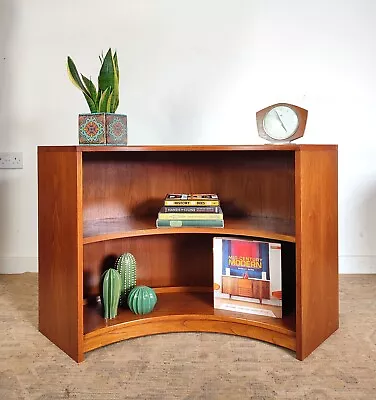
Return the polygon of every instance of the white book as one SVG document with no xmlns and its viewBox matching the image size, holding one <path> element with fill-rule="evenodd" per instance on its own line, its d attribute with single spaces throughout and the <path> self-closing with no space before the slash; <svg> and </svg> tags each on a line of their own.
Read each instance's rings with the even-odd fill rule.
<svg viewBox="0 0 376 400">
<path fill-rule="evenodd" d="M 214 308 L 231 311 L 270 316 L 278 318 L 282 318 L 282 282 L 281 259 L 281 244 L 277 243 L 232 237 L 213 237 L 213 258 Z"/>
</svg>

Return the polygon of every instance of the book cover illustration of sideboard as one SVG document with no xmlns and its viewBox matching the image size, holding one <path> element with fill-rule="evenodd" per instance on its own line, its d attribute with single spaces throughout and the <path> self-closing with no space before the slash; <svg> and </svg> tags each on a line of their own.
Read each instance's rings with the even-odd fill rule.
<svg viewBox="0 0 376 400">
<path fill-rule="evenodd" d="M 338 280 L 337 145 L 266 145 L 247 146 L 38 146 L 39 331 L 77 362 L 83 361 L 85 354 L 97 348 L 129 338 L 161 333 L 194 331 L 233 334 L 265 341 L 291 350 L 302 361 L 338 328 L 339 320 Z M 281 247 L 282 314 L 280 318 L 215 309 L 213 305 L 213 239 L 216 235 L 279 243 Z M 136 315 L 123 308 L 114 319 L 105 320 L 91 300 L 99 295 L 101 275 L 122 253 L 132 253 L 137 261 L 137 284 L 152 287 L 159 299 L 151 314 Z M 183 227 L 156 228 L 156 219 L 166 193 L 218 193 L 225 222 L 224 227 Z M 265 289 L 261 288 L 261 302 L 267 302 Z"/>
<path fill-rule="evenodd" d="M 282 318 L 282 293 L 281 270 L 281 245 L 277 243 L 233 237 L 214 237 L 213 241 L 214 299 L 214 308 Z"/>
</svg>

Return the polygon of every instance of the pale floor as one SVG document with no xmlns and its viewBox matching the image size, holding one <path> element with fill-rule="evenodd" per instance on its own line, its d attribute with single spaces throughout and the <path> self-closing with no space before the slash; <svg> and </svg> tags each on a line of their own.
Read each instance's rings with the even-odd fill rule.
<svg viewBox="0 0 376 400">
<path fill-rule="evenodd" d="M 224 334 L 194 332 L 161 334 L 126 340 L 87 353 L 83 363 L 77 364 L 38 331 L 38 295 L 37 274 L 0 275 L 0 400 L 113 400 L 117 399 L 152 400 L 314 400 L 374 400 L 376 391 L 376 304 L 375 297 L 376 275 L 340 275 L 340 328 L 303 361 L 297 361 L 294 352 L 268 343 L 239 336 Z"/>
</svg>

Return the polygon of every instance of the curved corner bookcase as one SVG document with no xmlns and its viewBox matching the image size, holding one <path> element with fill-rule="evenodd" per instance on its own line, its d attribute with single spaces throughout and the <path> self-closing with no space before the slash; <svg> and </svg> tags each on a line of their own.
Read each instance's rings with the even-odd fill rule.
<svg viewBox="0 0 376 400">
<path fill-rule="evenodd" d="M 85 352 L 125 339 L 159 333 L 198 331 L 239 335 L 270 342 L 294 351 L 301 361 L 338 328 L 337 153 L 336 145 L 260 145 L 251 146 L 38 146 L 39 310 L 39 330 L 78 363 L 83 361 Z M 282 251 L 282 319 L 213 309 L 213 240 L 215 236 L 246 237 L 280 242 Z M 122 252 L 131 252 L 137 259 L 137 284 L 153 287 L 158 294 L 158 302 L 152 313 L 140 317 L 122 308 L 115 320 L 103 320 L 95 300 L 99 293 L 100 276 Z M 225 228 L 156 228 L 155 222 L 165 194 L 170 192 L 218 193 L 224 214 Z"/>
</svg>

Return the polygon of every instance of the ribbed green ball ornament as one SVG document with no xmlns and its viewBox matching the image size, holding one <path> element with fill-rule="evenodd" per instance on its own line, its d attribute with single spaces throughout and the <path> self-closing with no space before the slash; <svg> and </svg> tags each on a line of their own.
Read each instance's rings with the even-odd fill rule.
<svg viewBox="0 0 376 400">
<path fill-rule="evenodd" d="M 138 314 L 146 314 L 151 312 L 154 308 L 157 301 L 157 296 L 154 290 L 147 286 L 135 286 L 130 292 L 128 296 L 127 302 L 130 309 L 133 313 Z"/>
</svg>

